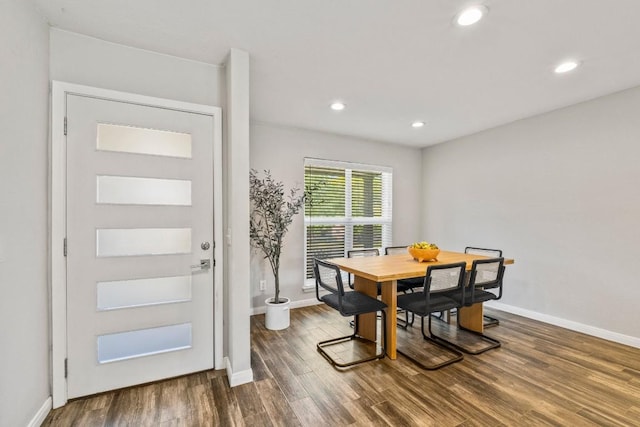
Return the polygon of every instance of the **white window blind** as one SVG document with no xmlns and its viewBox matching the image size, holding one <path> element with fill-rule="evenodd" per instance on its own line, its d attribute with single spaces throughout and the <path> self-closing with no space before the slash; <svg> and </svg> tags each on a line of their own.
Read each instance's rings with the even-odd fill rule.
<svg viewBox="0 0 640 427">
<path fill-rule="evenodd" d="M 313 159 L 306 158 L 305 163 L 305 188 L 317 187 L 305 205 L 305 287 L 313 287 L 313 258 L 323 259 L 346 256 L 348 250 L 363 248 L 383 248 L 390 245 L 392 240 L 392 168 L 341 162 Z"/>
</svg>

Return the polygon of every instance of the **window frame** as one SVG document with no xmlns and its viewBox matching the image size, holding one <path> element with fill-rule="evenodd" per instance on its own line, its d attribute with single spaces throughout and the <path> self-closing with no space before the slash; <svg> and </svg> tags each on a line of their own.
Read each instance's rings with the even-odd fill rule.
<svg viewBox="0 0 640 427">
<path fill-rule="evenodd" d="M 304 177 L 306 182 L 306 167 L 317 167 L 343 170 L 345 175 L 345 217 L 331 217 L 311 216 L 307 215 L 306 205 L 304 209 L 303 255 L 303 290 L 309 292 L 315 289 L 315 278 L 307 278 L 307 231 L 309 226 L 338 225 L 345 225 L 344 255 L 346 258 L 346 252 L 352 249 L 353 241 L 353 225 L 382 225 L 382 247 L 378 248 L 382 252 L 385 246 L 391 245 L 393 224 L 393 168 L 385 166 L 311 158 L 304 158 Z M 352 217 L 352 175 L 353 171 L 382 173 L 382 217 Z"/>
</svg>

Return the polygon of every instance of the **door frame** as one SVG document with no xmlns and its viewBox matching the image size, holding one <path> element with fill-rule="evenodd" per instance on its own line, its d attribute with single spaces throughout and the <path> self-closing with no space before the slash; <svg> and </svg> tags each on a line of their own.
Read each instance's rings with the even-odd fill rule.
<svg viewBox="0 0 640 427">
<path fill-rule="evenodd" d="M 54 409 L 67 403 L 67 381 L 65 375 L 65 362 L 67 355 L 67 281 L 66 258 L 64 254 L 64 240 L 66 236 L 66 143 L 65 127 L 67 95 L 77 95 L 113 101 L 137 104 L 211 116 L 214 122 L 213 131 L 213 190 L 214 216 L 213 220 L 215 265 L 213 277 L 214 343 L 213 353 L 215 369 L 225 369 L 223 355 L 223 223 L 222 146 L 222 109 L 218 107 L 135 94 L 57 81 L 52 81 L 51 104 L 51 142 L 49 156 L 50 186 L 49 190 L 50 230 L 49 239 L 51 296 L 51 390 Z"/>
</svg>

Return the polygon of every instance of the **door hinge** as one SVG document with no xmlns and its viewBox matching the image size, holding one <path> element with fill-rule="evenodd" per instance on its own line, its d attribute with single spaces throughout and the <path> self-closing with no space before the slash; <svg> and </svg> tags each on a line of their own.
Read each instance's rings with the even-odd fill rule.
<svg viewBox="0 0 640 427">
<path fill-rule="evenodd" d="M 66 137 L 67 133 L 67 117 L 64 117 L 64 134 Z"/>
<path fill-rule="evenodd" d="M 64 378 L 67 378 L 68 376 L 68 360 L 69 359 L 65 358 L 64 363 Z"/>
<path fill-rule="evenodd" d="M 67 238 L 64 238 L 63 241 L 63 256 L 67 257 Z"/>
<path fill-rule="evenodd" d="M 217 260 L 213 259 L 213 267 L 216 267 L 216 261 Z"/>
</svg>

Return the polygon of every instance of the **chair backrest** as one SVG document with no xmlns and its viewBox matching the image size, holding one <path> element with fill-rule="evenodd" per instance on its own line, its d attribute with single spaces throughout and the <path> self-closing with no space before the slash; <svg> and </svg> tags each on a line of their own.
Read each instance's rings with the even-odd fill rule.
<svg viewBox="0 0 640 427">
<path fill-rule="evenodd" d="M 480 260 L 473 260 L 472 267 L 470 274 L 470 286 L 486 289 L 497 288 L 501 288 L 505 268 L 504 267 L 504 258 L 500 257 L 501 258 L 495 258 Z"/>
<path fill-rule="evenodd" d="M 389 247 L 385 247 L 385 255 L 393 255 L 404 254 L 408 254 L 407 246 L 393 246 Z"/>
<path fill-rule="evenodd" d="M 379 256 L 379 250 L 376 248 L 368 248 L 364 249 L 354 249 L 347 251 L 347 257 L 349 258 L 360 257 L 375 256 Z"/>
<path fill-rule="evenodd" d="M 501 257 L 502 257 L 502 250 L 498 249 L 481 248 L 477 247 L 471 247 L 469 246 L 465 248 L 465 253 L 470 254 L 480 255 L 492 257 L 496 258 Z"/>
<path fill-rule="evenodd" d="M 318 259 L 314 259 L 314 263 L 313 267 L 314 271 L 316 287 L 316 296 L 319 301 L 323 301 L 320 298 L 320 291 L 321 289 L 337 295 L 340 301 L 345 292 L 339 267 L 333 264 L 322 261 Z"/>
<path fill-rule="evenodd" d="M 379 250 L 376 248 L 367 248 L 365 249 L 354 249 L 347 251 L 347 258 L 364 257 L 379 256 Z M 348 284 L 351 289 L 354 289 L 354 287 L 351 274 L 349 272 L 348 277 Z"/>
<path fill-rule="evenodd" d="M 457 263 L 445 264 L 429 266 L 426 272 L 424 292 L 429 294 L 446 293 L 450 293 L 457 290 L 463 290 L 464 286 L 464 275 L 466 267 L 466 263 L 464 262 Z"/>
</svg>

